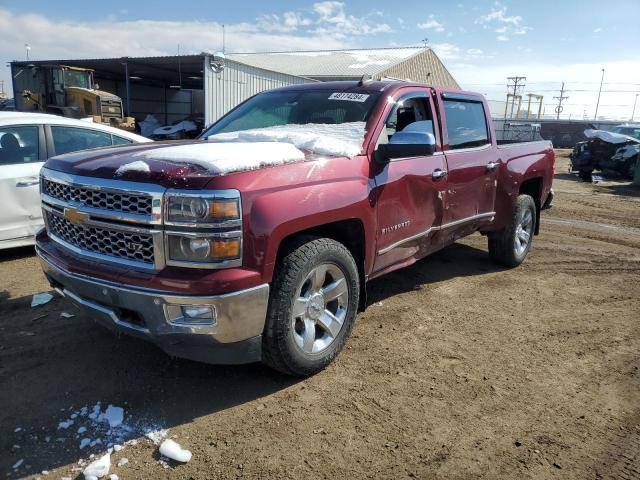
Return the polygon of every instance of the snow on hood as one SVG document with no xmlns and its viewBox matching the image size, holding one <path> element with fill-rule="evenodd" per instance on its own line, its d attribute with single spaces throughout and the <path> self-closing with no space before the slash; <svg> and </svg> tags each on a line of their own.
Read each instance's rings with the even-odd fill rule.
<svg viewBox="0 0 640 480">
<path fill-rule="evenodd" d="M 636 139 L 633 137 L 617 133 L 601 130 L 588 129 L 584 131 L 584 135 L 588 138 L 597 138 L 608 143 L 617 144 L 625 143 L 630 141 L 640 143 L 640 140 Z"/>
<path fill-rule="evenodd" d="M 365 122 L 349 122 L 340 124 L 291 124 L 232 132 L 221 133 L 209 136 L 208 140 L 216 142 L 280 142 L 293 145 L 299 149 L 308 150 L 319 155 L 342 156 L 352 157 L 357 155 L 361 152 L 365 134 Z"/>
<path fill-rule="evenodd" d="M 257 169 L 269 166 L 301 161 L 305 159 L 304 153 L 290 143 L 270 142 L 242 143 L 216 143 L 212 142 L 170 146 L 137 152 L 131 155 L 142 160 L 163 160 L 173 162 L 180 162 L 196 164 L 215 174 L 224 174 Z"/>
</svg>

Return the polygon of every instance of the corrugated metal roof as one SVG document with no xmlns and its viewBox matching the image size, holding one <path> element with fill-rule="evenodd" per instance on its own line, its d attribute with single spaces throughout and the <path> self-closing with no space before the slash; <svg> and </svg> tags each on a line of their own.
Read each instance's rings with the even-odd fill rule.
<svg viewBox="0 0 640 480">
<path fill-rule="evenodd" d="M 422 52 L 429 50 L 422 47 L 401 47 L 395 48 L 341 50 L 307 51 L 258 53 L 239 53 L 227 54 L 227 58 L 256 67 L 286 73 L 293 75 L 314 78 L 327 77 L 331 78 L 346 77 L 353 78 L 368 74 L 373 75 L 389 68 Z"/>
</svg>

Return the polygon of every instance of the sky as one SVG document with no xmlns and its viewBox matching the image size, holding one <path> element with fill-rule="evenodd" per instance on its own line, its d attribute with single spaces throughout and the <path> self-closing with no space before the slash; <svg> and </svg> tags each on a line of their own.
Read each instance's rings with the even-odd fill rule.
<svg viewBox="0 0 640 480">
<path fill-rule="evenodd" d="M 463 88 L 487 94 L 493 108 L 499 109 L 507 90 L 507 76 L 526 76 L 524 92 L 544 95 L 543 106 L 545 115 L 554 114 L 561 83 L 565 82 L 563 118 L 594 118 L 603 67 L 605 77 L 597 116 L 620 120 L 630 120 L 636 93 L 640 93 L 640 23 L 640 0 L 610 0 L 606 2 L 590 0 L 488 1 L 377 1 L 254 1 L 216 2 L 149 0 L 100 2 L 31 0 L 0 0 L 0 80 L 4 80 L 4 91 L 11 91 L 10 72 L 6 62 L 26 59 L 26 43 L 31 59 L 66 59 L 197 53 L 222 49 L 222 24 L 226 25 L 226 52 L 281 51 L 428 45 L 434 49 Z M 640 120 L 640 100 L 636 110 L 636 120 Z"/>
</svg>

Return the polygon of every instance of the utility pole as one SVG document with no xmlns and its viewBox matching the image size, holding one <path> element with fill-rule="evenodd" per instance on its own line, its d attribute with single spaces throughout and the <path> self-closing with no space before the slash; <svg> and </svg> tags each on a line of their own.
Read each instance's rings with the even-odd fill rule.
<svg viewBox="0 0 640 480">
<path fill-rule="evenodd" d="M 632 112 L 631 121 L 632 123 L 634 120 L 635 113 L 636 107 L 636 106 L 638 99 L 639 93 L 636 93 Z"/>
<path fill-rule="evenodd" d="M 31 49 L 30 45 L 27 43 L 25 43 L 26 57 L 27 61 L 29 61 L 29 53 Z"/>
<path fill-rule="evenodd" d="M 598 111 L 600 98 L 601 94 L 604 77 L 605 68 L 601 69 L 602 73 L 601 81 L 598 95 L 596 107 L 595 112 L 594 120 L 597 120 Z"/>
<path fill-rule="evenodd" d="M 506 117 L 506 112 L 509 101 L 511 98 L 511 103 L 510 118 L 513 118 L 513 111 L 515 103 L 517 97 L 522 98 L 518 94 L 525 86 L 526 77 L 522 76 L 516 76 L 512 77 L 508 77 L 507 79 L 509 83 L 507 84 L 507 88 L 513 90 L 507 93 L 507 104 L 505 107 L 505 119 Z M 517 112 L 516 117 L 518 116 L 519 112 Z"/>
<path fill-rule="evenodd" d="M 554 99 L 558 99 L 558 104 L 556 108 L 555 109 L 557 115 L 556 119 L 558 120 L 561 112 L 563 111 L 562 103 L 565 99 L 569 98 L 568 96 L 564 96 L 564 82 L 562 82 L 560 94 L 560 96 L 553 97 Z"/>
</svg>

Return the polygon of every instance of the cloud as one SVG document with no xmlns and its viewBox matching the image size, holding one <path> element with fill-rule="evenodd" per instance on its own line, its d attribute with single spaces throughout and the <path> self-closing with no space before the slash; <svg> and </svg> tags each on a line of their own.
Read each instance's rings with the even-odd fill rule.
<svg viewBox="0 0 640 480">
<path fill-rule="evenodd" d="M 371 16 L 380 17 L 380 12 L 374 11 L 363 17 L 357 17 L 346 13 L 345 8 L 346 6 L 344 2 L 336 1 L 321 1 L 313 4 L 313 10 L 317 17 L 315 23 L 317 26 L 312 32 L 317 34 L 326 35 L 330 35 L 338 39 L 343 39 L 350 36 L 354 37 L 384 33 L 388 33 L 393 30 L 388 24 L 369 21 Z"/>
<path fill-rule="evenodd" d="M 467 49 L 466 53 L 471 56 L 479 56 L 483 54 L 483 52 L 481 49 L 471 48 L 472 49 Z"/>
<path fill-rule="evenodd" d="M 435 19 L 434 15 L 430 15 L 427 21 L 423 23 L 418 23 L 417 28 L 424 30 L 433 30 L 436 32 L 444 32 L 444 24 L 439 22 Z"/>
<path fill-rule="evenodd" d="M 593 33 L 598 33 L 602 32 L 603 29 L 600 27 L 596 28 L 593 31 Z"/>
<path fill-rule="evenodd" d="M 456 59 L 460 57 L 460 48 L 454 44 L 448 43 L 442 43 L 438 44 L 434 44 L 430 45 L 430 46 L 436 53 L 441 59 Z"/>
<path fill-rule="evenodd" d="M 520 24 L 522 20 L 523 20 L 521 16 L 507 16 L 506 13 L 507 9 L 504 7 L 500 9 L 495 9 L 491 10 L 488 14 L 481 16 L 477 21 L 477 23 L 488 23 L 496 21 L 502 23 L 511 24 L 516 26 Z"/>
<path fill-rule="evenodd" d="M 505 35 L 499 35 L 495 38 L 499 41 L 500 41 L 504 42 L 509 41 L 509 37 Z"/>
</svg>

